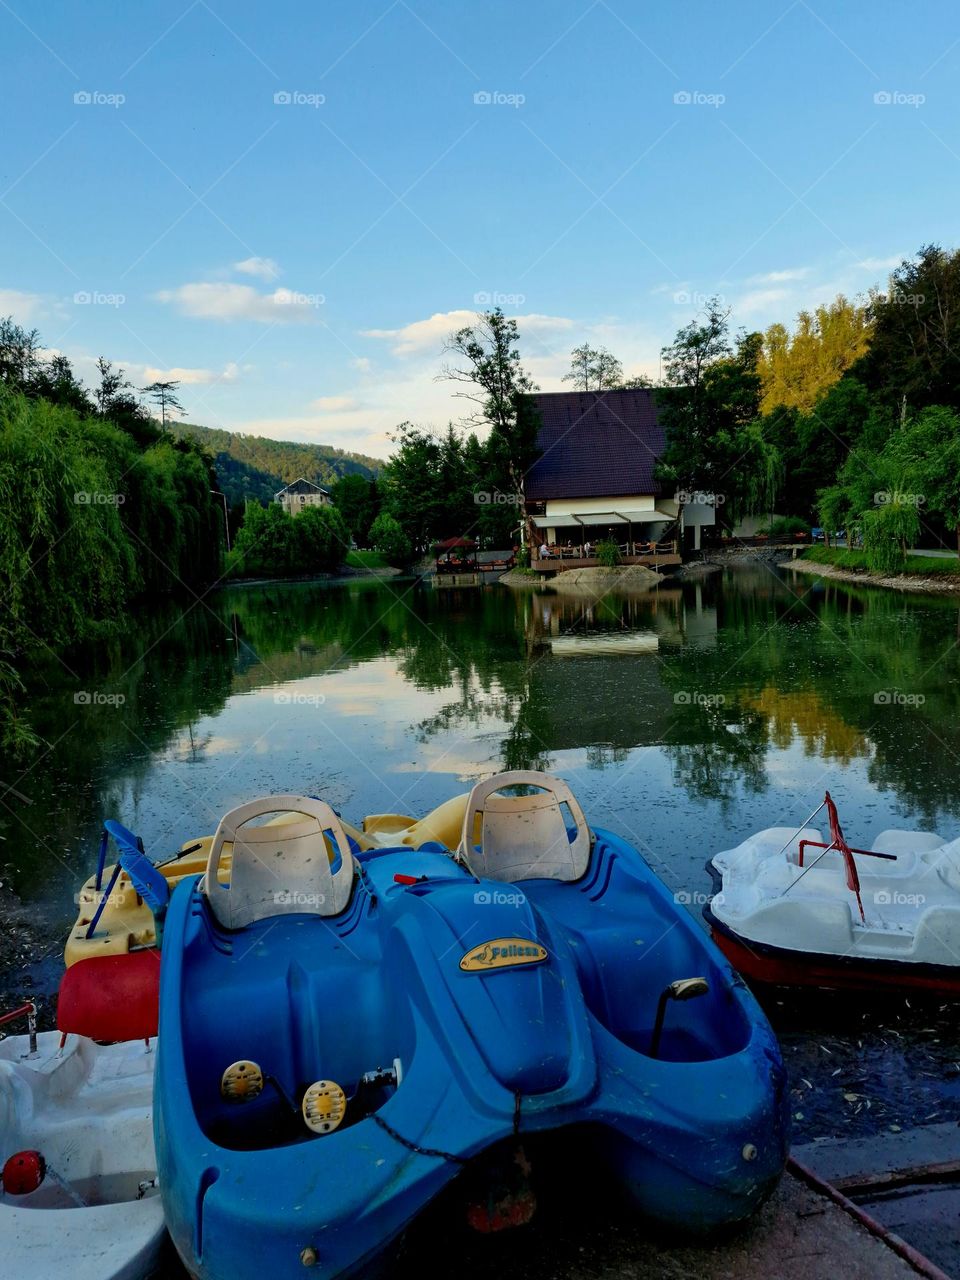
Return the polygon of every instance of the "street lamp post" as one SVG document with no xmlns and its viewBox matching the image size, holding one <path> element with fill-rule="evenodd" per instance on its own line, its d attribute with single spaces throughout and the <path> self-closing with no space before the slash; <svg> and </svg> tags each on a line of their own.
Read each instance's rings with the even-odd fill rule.
<svg viewBox="0 0 960 1280">
<path fill-rule="evenodd" d="M 223 503 L 225 524 L 226 549 L 229 553 L 231 549 L 229 523 L 226 495 L 220 491 L 210 490 L 210 493 L 222 499 Z"/>
</svg>

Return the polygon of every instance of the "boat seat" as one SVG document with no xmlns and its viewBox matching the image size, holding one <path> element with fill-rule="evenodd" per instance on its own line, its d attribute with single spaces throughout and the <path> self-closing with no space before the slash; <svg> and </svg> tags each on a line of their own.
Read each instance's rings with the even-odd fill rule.
<svg viewBox="0 0 960 1280">
<path fill-rule="evenodd" d="M 348 838 L 338 817 L 329 805 L 312 797 L 285 794 L 262 797 L 232 810 L 222 818 L 212 841 L 202 888 L 214 917 L 227 929 L 238 929 L 263 919 L 286 914 L 306 914 L 326 917 L 340 915 L 350 900 L 356 867 Z M 223 880 L 219 874 L 224 845 L 233 846 L 229 880 Z M 289 816 L 281 823 L 256 823 L 278 812 Z"/>
<path fill-rule="evenodd" d="M 936 869 L 940 878 L 947 887 L 955 892 L 960 893 L 960 838 L 942 845 L 937 851 L 929 854 L 929 865 Z"/>
<path fill-rule="evenodd" d="M 470 793 L 465 812 L 458 856 L 477 877 L 506 882 L 528 879 L 579 880 L 589 866 L 592 838 L 584 814 L 566 783 L 545 773 L 521 770 L 505 772 L 477 784 Z M 520 787 L 535 789 L 534 794 L 502 795 L 504 790 Z M 574 823 L 573 831 L 568 827 L 562 807 L 566 807 Z"/>
</svg>

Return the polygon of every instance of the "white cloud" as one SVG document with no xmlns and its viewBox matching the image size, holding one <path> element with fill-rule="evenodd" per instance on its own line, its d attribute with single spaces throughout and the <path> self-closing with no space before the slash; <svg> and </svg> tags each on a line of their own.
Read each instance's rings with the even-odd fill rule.
<svg viewBox="0 0 960 1280">
<path fill-rule="evenodd" d="M 409 356 L 431 350 L 439 351 L 447 339 L 457 330 L 475 324 L 477 316 L 476 311 L 460 309 L 441 313 L 435 313 L 427 319 L 413 322 L 396 329 L 371 329 L 361 331 L 361 336 L 388 341 L 391 345 L 391 351 L 397 356 Z M 535 314 L 515 316 L 520 332 L 547 333 L 573 328 L 574 321 L 569 318 Z"/>
<path fill-rule="evenodd" d="M 12 315 L 15 322 L 21 325 L 29 324 L 38 319 L 45 311 L 47 304 L 45 299 L 41 295 L 13 289 L 0 289 L 0 316 Z"/>
<path fill-rule="evenodd" d="M 866 271 L 887 271 L 898 267 L 905 258 L 909 259 L 913 255 L 893 255 L 884 258 L 876 257 L 862 259 L 855 265 Z"/>
<path fill-rule="evenodd" d="M 736 315 L 745 315 L 760 312 L 775 303 L 780 303 L 791 295 L 788 290 L 781 288 L 757 289 L 746 294 L 736 302 L 735 309 Z"/>
<path fill-rule="evenodd" d="M 353 411 L 358 411 L 360 407 L 354 397 L 349 395 L 332 396 L 320 397 L 310 402 L 309 408 L 314 409 L 322 413 L 329 413 Z"/>
<path fill-rule="evenodd" d="M 747 283 L 755 285 L 768 285 L 801 280 L 810 274 L 812 267 L 800 267 L 791 269 L 775 270 L 748 278 Z"/>
<path fill-rule="evenodd" d="M 280 274 L 280 268 L 276 261 L 271 258 L 253 256 L 232 265 L 235 272 L 256 277 L 268 282 L 277 278 Z"/>
<path fill-rule="evenodd" d="M 213 319 L 227 322 L 250 320 L 266 323 L 312 323 L 316 321 L 316 309 L 323 301 L 322 295 L 304 294 L 281 288 L 265 294 L 260 293 L 252 286 L 234 283 L 190 282 L 171 290 L 163 290 L 155 295 L 159 301 L 175 305 L 181 314 L 194 318 Z"/>
<path fill-rule="evenodd" d="M 237 363 L 230 361 L 220 373 L 213 370 L 201 368 L 184 368 L 178 367 L 163 369 L 145 366 L 143 370 L 143 380 L 147 383 L 158 381 L 176 381 L 186 385 L 204 385 L 219 382 L 232 382 L 237 380 L 241 369 Z"/>
<path fill-rule="evenodd" d="M 358 357 L 349 361 L 349 365 L 362 374 L 369 374 L 373 368 L 373 362 L 370 358 L 364 357 Z"/>
<path fill-rule="evenodd" d="M 428 319 L 412 322 L 398 329 L 371 329 L 361 331 L 361 336 L 388 341 L 394 354 L 403 356 L 410 355 L 432 348 L 438 349 L 449 336 L 458 329 L 473 324 L 476 319 L 476 312 L 467 310 L 455 310 L 442 313 L 436 313 Z"/>
</svg>

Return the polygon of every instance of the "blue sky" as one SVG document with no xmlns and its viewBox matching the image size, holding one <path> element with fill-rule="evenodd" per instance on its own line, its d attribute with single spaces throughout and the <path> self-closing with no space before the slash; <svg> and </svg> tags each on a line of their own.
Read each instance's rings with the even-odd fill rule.
<svg viewBox="0 0 960 1280">
<path fill-rule="evenodd" d="M 738 0 L 655 5 L 624 0 L 358 0 L 309 4 L 192 0 L 124 6 L 0 0 L 0 96 L 7 125 L 0 154 L 0 311 L 33 325 L 87 377 L 98 353 L 124 364 L 136 382 L 178 376 L 191 421 L 386 455 L 391 427 L 405 419 L 441 428 L 464 412 L 450 385 L 438 381 L 443 337 L 490 301 L 519 318 L 525 362 L 544 389 L 559 389 L 571 347 L 585 340 L 610 347 L 630 372 L 657 373 L 658 351 L 713 292 L 723 295 L 737 325 L 758 328 L 844 291 L 851 296 L 885 280 L 890 266 L 928 241 L 955 246 L 960 175 L 960 9 L 935 0 L 919 5 L 883 0 Z"/>
</svg>

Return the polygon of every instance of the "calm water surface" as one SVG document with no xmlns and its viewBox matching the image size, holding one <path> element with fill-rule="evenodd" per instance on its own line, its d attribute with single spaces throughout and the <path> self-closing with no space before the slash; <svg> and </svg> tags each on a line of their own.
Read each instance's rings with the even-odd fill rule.
<svg viewBox="0 0 960 1280">
<path fill-rule="evenodd" d="M 32 692 L 31 719 L 47 745 L 28 770 L 4 770 L 23 799 L 7 792 L 0 818 L 0 861 L 18 893 L 45 915 L 55 936 L 73 922 L 72 894 L 92 868 L 101 819 L 114 815 L 142 836 L 149 853 L 160 856 L 213 827 L 225 810 L 258 794 L 284 790 L 321 795 L 355 823 L 370 811 L 424 812 L 494 770 L 520 767 L 550 769 L 570 780 L 592 823 L 624 835 L 641 850 L 681 901 L 697 914 L 708 887 L 703 860 L 765 825 L 800 825 L 830 787 L 850 839 L 865 847 L 886 826 L 920 827 L 960 835 L 960 609 L 955 601 L 844 586 L 755 565 L 633 597 L 590 601 L 533 590 L 440 591 L 395 582 L 234 588 L 182 612 L 148 618 L 135 638 L 48 667 Z M 901 1001 L 868 1008 L 819 996 L 813 1009 L 770 1005 L 795 1076 L 799 1131 L 960 1117 L 955 1021 L 943 1010 L 912 1011 Z"/>
</svg>

